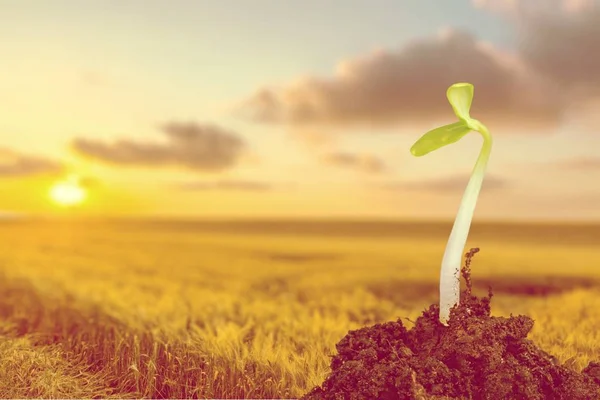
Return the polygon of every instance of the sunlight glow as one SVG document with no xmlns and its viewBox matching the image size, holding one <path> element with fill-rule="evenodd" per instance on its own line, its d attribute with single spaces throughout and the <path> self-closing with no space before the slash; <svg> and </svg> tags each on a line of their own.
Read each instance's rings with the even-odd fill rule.
<svg viewBox="0 0 600 400">
<path fill-rule="evenodd" d="M 87 196 L 86 190 L 78 184 L 77 180 L 71 179 L 56 183 L 50 190 L 49 195 L 53 202 L 61 206 L 68 207 L 78 205 L 84 202 Z"/>
</svg>

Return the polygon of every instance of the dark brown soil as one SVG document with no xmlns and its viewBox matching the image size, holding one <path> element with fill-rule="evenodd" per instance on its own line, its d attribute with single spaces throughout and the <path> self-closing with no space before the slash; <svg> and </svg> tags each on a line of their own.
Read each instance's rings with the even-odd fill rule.
<svg viewBox="0 0 600 400">
<path fill-rule="evenodd" d="M 377 399 L 388 400 L 411 399 L 520 399 L 546 399 L 583 400 L 600 399 L 600 364 L 592 363 L 580 373 L 559 364 L 554 357 L 538 348 L 526 338 L 535 323 L 528 316 L 494 317 L 490 315 L 491 289 L 487 297 L 479 298 L 471 294 L 470 265 L 471 258 L 479 249 L 472 249 L 468 254 L 463 273 L 468 288 L 462 293 L 461 304 L 452 310 L 448 326 L 443 326 L 438 319 L 438 305 L 433 305 L 420 316 L 412 329 L 407 330 L 400 320 L 376 325 L 349 332 L 336 346 L 337 352 L 331 363 L 331 373 L 322 384 L 302 398 L 306 400 L 331 399 Z"/>
</svg>

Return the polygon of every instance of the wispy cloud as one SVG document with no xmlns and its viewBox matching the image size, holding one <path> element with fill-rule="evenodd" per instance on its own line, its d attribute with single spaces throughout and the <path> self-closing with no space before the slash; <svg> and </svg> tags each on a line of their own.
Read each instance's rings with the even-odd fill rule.
<svg viewBox="0 0 600 400">
<path fill-rule="evenodd" d="M 419 191 L 443 193 L 463 192 L 467 185 L 469 179 L 469 175 L 455 175 L 451 176 L 433 179 L 410 182 L 395 182 L 384 184 L 380 187 L 385 190 L 402 191 Z M 483 184 L 482 194 L 488 191 L 494 191 L 508 187 L 508 182 L 504 179 L 489 174 L 485 178 Z"/>
<path fill-rule="evenodd" d="M 339 152 L 329 153 L 321 157 L 321 161 L 325 164 L 368 173 L 380 173 L 386 170 L 386 163 L 380 158 L 373 155 L 366 154 Z"/>
<path fill-rule="evenodd" d="M 186 191 L 235 191 L 258 192 L 263 192 L 273 190 L 274 186 L 268 183 L 255 181 L 235 180 L 223 180 L 219 181 L 210 182 L 200 181 L 195 181 L 179 183 L 175 186 L 179 189 Z"/>
<path fill-rule="evenodd" d="M 167 140 L 165 143 L 151 142 L 143 142 L 124 139 L 111 143 L 106 143 L 92 139 L 78 138 L 73 141 L 72 146 L 75 151 L 82 155 L 105 162 L 120 165 L 130 165 L 159 167 L 170 166 L 179 166 L 194 170 L 216 172 L 231 168 L 238 163 L 247 144 L 236 134 L 214 125 L 201 125 L 194 123 L 181 123 L 173 122 L 161 126 L 161 130 Z"/>
<path fill-rule="evenodd" d="M 58 174 L 64 171 L 64 166 L 59 162 L 48 158 L 32 155 L 22 154 L 9 149 L 0 149 L 0 177 L 22 177 L 49 174 Z"/>
</svg>

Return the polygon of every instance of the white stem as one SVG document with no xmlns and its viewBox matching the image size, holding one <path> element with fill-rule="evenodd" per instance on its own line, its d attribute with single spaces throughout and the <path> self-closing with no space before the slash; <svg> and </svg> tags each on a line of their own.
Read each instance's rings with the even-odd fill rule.
<svg viewBox="0 0 600 400">
<path fill-rule="evenodd" d="M 479 130 L 483 137 L 483 145 L 464 193 L 443 257 L 440 276 L 440 304 L 439 319 L 442 324 L 447 325 L 452 307 L 460 303 L 460 272 L 463 252 L 465 247 L 472 219 L 481 187 L 491 150 L 492 138 L 487 129 L 482 124 Z"/>
</svg>

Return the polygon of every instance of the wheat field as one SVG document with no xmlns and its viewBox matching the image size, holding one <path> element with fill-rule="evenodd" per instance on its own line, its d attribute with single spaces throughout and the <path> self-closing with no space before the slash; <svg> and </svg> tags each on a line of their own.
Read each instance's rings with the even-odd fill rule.
<svg viewBox="0 0 600 400">
<path fill-rule="evenodd" d="M 297 398 L 324 379 L 336 344 L 350 329 L 403 317 L 408 327 L 423 309 L 436 301 L 439 267 L 450 224 L 258 223 L 239 224 L 145 221 L 16 221 L 0 223 L 0 382 L 0 398 Z M 491 284 L 495 293 L 491 309 L 495 315 L 527 314 L 536 320 L 531 340 L 577 370 L 600 357 L 600 227 L 515 226 L 489 224 L 474 227 L 467 247 L 481 247 L 472 264 L 474 285 L 483 292 Z"/>
</svg>

